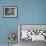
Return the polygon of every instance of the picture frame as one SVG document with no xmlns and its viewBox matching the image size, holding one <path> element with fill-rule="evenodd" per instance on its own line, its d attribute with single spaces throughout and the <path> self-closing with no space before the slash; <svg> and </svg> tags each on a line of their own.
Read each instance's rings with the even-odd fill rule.
<svg viewBox="0 0 46 46">
<path fill-rule="evenodd" d="M 26 39 L 26 40 L 31 40 L 31 41 L 46 41 L 46 24 L 18 24 L 18 41 L 20 43 L 22 40 L 25 40 L 25 38 L 21 39 L 22 36 L 22 32 L 24 30 L 24 31 L 27 31 L 28 30 L 28 36 L 29 38 Z M 33 33 L 31 33 L 32 31 Z M 30 35 L 29 35 L 30 32 Z M 34 31 L 36 31 L 34 32 Z M 40 35 L 38 36 L 38 35 Z M 25 36 L 25 35 L 24 36 Z M 30 37 L 29 36 L 30 36 Z M 33 37 L 32 37 L 33 36 Z M 36 37 L 37 36 L 37 37 Z M 39 37 L 39 38 L 38 37 Z M 42 39 L 41 39 L 42 38 Z"/>
<path fill-rule="evenodd" d="M 17 7 L 15 6 L 4 6 L 3 9 L 3 16 L 6 17 L 17 17 Z"/>
</svg>

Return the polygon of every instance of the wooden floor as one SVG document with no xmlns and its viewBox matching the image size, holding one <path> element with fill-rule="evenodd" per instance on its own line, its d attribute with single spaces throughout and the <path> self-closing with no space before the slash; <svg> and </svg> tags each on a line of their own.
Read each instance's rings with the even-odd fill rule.
<svg viewBox="0 0 46 46">
<path fill-rule="evenodd" d="M 15 46 L 46 46 L 46 42 L 40 41 L 36 41 L 32 42 L 31 40 L 25 41 L 27 40 L 21 40 L 19 44 L 15 44 Z M 0 46 L 8 46 L 8 44 L 0 44 Z"/>
<path fill-rule="evenodd" d="M 19 46 L 46 46 L 46 42 L 42 41 L 35 41 L 33 42 L 30 40 L 25 41 L 27 40 L 21 40 Z"/>
</svg>

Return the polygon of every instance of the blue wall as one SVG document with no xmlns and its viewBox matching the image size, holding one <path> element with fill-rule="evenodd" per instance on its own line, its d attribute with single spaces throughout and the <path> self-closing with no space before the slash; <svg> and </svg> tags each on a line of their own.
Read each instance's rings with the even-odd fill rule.
<svg viewBox="0 0 46 46">
<path fill-rule="evenodd" d="M 17 25 L 20 24 L 46 24 L 46 0 L 0 0 L 0 44 L 3 43 L 3 44 L 7 44 L 8 42 L 7 35 L 8 37 L 9 32 L 16 32 L 17 35 L 18 30 L 17 29 Z M 3 18 L 3 6 L 18 6 L 18 17 L 14 18 Z M 17 44 L 17 40 L 16 38 L 16 42 Z"/>
<path fill-rule="evenodd" d="M 8 37 L 9 33 L 12 32 L 16 32 L 16 36 L 17 35 L 17 31 L 18 33 L 17 28 L 18 18 L 3 18 L 3 6 L 17 6 L 18 4 L 17 5 L 18 1 L 16 0 L 0 0 L 0 44 L 5 44 L 6 43 L 7 44 L 9 42 Z M 17 42 L 18 37 L 15 42 L 17 43 L 18 41 Z"/>
<path fill-rule="evenodd" d="M 19 12 L 20 10 L 19 14 L 20 20 L 19 18 L 20 22 L 18 23 L 24 24 L 22 23 L 27 24 L 46 24 L 46 0 L 20 0 L 19 7 Z"/>
</svg>

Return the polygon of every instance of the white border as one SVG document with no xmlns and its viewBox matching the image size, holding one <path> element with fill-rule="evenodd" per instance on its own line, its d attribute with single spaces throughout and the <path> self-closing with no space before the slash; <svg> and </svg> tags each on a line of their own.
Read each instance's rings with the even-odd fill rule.
<svg viewBox="0 0 46 46">
<path fill-rule="evenodd" d="M 20 43 L 20 25 L 18 25 L 18 43 Z"/>
<path fill-rule="evenodd" d="M 15 6 L 4 6 L 4 17 L 16 17 L 17 15 L 17 7 Z M 15 8 L 15 14 L 16 12 L 15 16 L 11 15 L 12 16 L 6 15 L 5 14 L 5 8 Z"/>
</svg>

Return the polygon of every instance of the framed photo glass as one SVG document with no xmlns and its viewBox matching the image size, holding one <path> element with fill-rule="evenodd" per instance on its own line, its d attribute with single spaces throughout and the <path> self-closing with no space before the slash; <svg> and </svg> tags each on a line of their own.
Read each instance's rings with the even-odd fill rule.
<svg viewBox="0 0 46 46">
<path fill-rule="evenodd" d="M 4 6 L 4 17 L 16 17 L 17 15 L 17 7 L 15 6 Z"/>
</svg>

